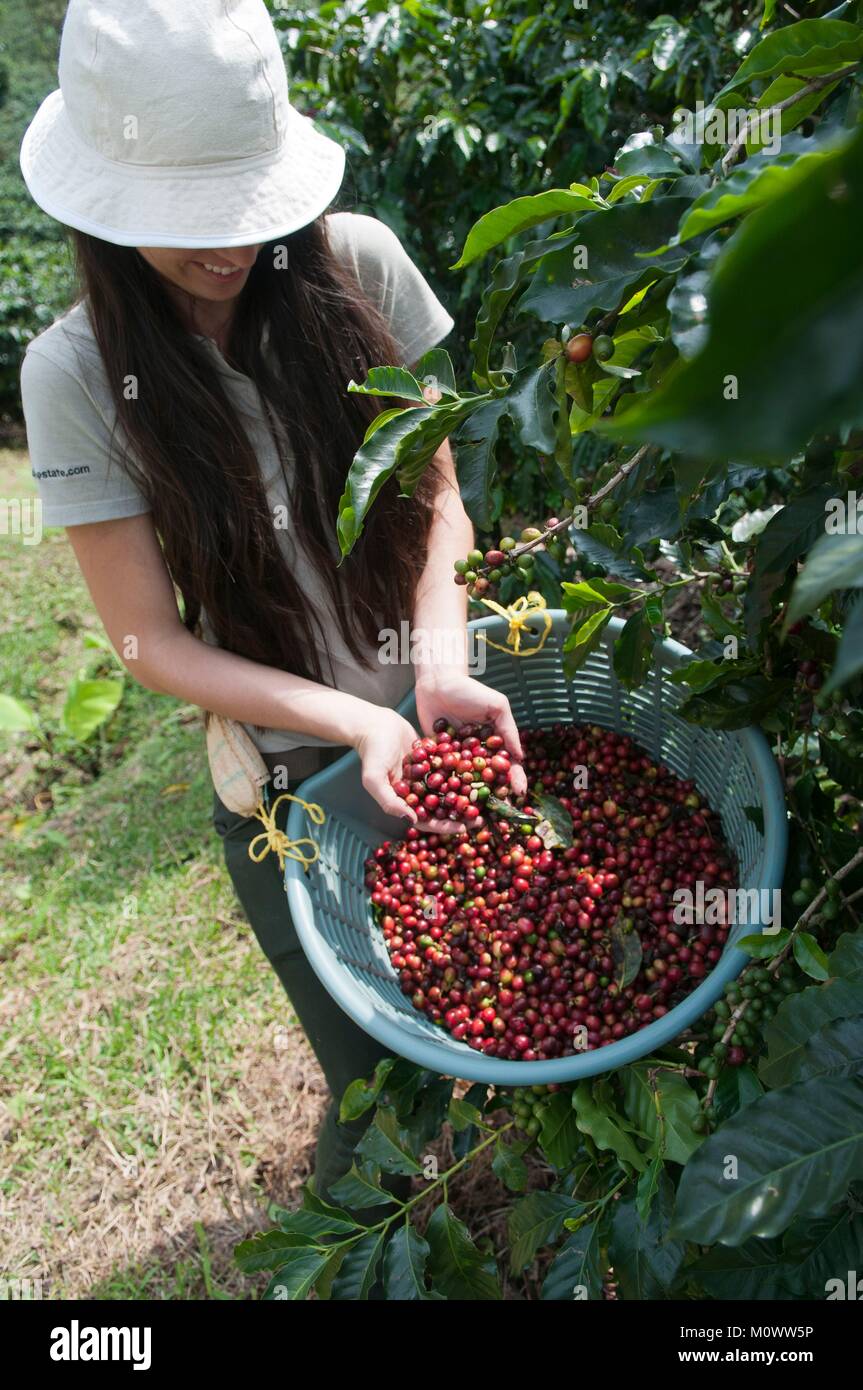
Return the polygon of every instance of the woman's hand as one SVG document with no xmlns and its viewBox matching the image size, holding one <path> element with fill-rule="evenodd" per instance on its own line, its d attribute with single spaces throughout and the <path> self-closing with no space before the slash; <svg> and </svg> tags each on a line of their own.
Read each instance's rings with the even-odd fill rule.
<svg viewBox="0 0 863 1390">
<path fill-rule="evenodd" d="M 415 825 L 418 820 L 415 810 L 395 794 L 392 783 L 402 778 L 404 757 L 410 752 L 417 735 L 412 725 L 395 711 L 382 707 L 368 705 L 369 716 L 362 731 L 352 743 L 362 763 L 362 783 L 365 789 L 388 815 L 405 819 Z M 465 827 L 457 822 L 446 820 L 429 820 L 422 823 L 425 832 L 450 835 L 463 831 Z"/>
<path fill-rule="evenodd" d="M 430 735 L 435 720 L 443 716 L 456 726 L 467 723 L 493 723 L 497 732 L 502 738 L 512 761 L 511 786 L 518 796 L 527 790 L 526 776 L 522 767 L 523 753 L 518 732 L 507 697 L 465 674 L 439 671 L 430 668 L 418 673 L 416 688 L 417 712 L 420 726 L 424 734 Z"/>
</svg>

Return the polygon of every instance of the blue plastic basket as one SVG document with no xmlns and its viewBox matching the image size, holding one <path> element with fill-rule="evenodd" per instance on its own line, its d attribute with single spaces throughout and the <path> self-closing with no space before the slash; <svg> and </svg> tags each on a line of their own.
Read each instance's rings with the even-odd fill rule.
<svg viewBox="0 0 863 1390">
<path fill-rule="evenodd" d="M 295 860 L 286 864 L 285 882 L 290 908 L 302 946 L 321 981 L 345 1013 L 392 1052 L 442 1074 L 499 1085 L 560 1082 L 598 1074 L 628 1064 L 670 1042 L 708 1010 L 749 959 L 732 941 L 759 927 L 742 923 L 732 930 L 719 963 L 683 1002 L 638 1032 L 600 1048 L 559 1058 L 526 1062 L 489 1057 L 456 1040 L 414 1008 L 402 992 L 366 895 L 364 860 L 382 840 L 402 837 L 406 823 L 386 816 L 362 788 L 359 758 L 352 752 L 303 783 L 297 794 L 323 807 L 327 817 L 322 827 L 311 827 L 301 806 L 291 805 L 287 834 L 293 839 L 312 834 L 320 845 L 320 857 L 307 874 Z M 612 619 L 601 643 L 571 681 L 563 675 L 561 649 L 571 624 L 563 611 L 556 610 L 549 640 L 538 654 L 520 659 L 488 646 L 484 683 L 506 694 L 519 727 L 540 727 L 562 722 L 597 724 L 628 734 L 682 777 L 691 778 L 720 816 L 726 838 L 739 857 L 739 887 L 771 890 L 781 886 L 787 848 L 786 810 L 780 777 L 765 737 L 756 728 L 730 732 L 698 728 L 675 716 L 684 691 L 666 676 L 692 653 L 670 639 L 657 644 L 652 673 L 644 685 L 631 693 L 620 686 L 612 667 L 612 645 L 623 621 Z M 502 618 L 489 617 L 470 624 L 502 644 L 508 627 Z M 400 712 L 415 720 L 413 692 L 401 703 Z M 746 813 L 746 807 L 761 808 L 763 833 Z"/>
</svg>

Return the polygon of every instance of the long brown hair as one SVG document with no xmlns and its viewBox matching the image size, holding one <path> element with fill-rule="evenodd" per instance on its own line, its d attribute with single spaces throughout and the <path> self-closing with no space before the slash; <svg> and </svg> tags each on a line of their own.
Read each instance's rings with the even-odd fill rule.
<svg viewBox="0 0 863 1390">
<path fill-rule="evenodd" d="M 159 276 L 134 248 L 124 248 L 73 230 L 80 285 L 107 375 L 125 444 L 122 463 L 149 502 L 170 573 L 183 599 L 184 623 L 195 632 L 204 609 L 220 647 L 317 681 L 325 679 L 317 648 L 322 644 L 302 587 L 284 560 L 253 445 L 204 345 L 189 332 Z M 376 645 L 380 627 L 394 627 L 409 613 L 425 557 L 436 477 L 431 469 L 412 500 L 400 497 L 395 479 L 381 489 L 358 545 L 337 571 L 336 517 L 349 466 L 371 419 L 382 409 L 377 398 L 346 392 L 349 379 L 362 380 L 370 366 L 399 362 L 399 353 L 383 318 L 365 297 L 352 271 L 334 257 L 323 218 L 261 249 L 238 301 L 230 336 L 229 361 L 257 385 L 280 458 L 289 497 L 292 532 L 325 582 L 334 622 L 354 658 L 369 665 L 362 644 Z M 276 246 L 287 246 L 287 268 L 279 268 Z M 139 382 L 137 399 L 126 398 L 129 377 Z"/>
</svg>

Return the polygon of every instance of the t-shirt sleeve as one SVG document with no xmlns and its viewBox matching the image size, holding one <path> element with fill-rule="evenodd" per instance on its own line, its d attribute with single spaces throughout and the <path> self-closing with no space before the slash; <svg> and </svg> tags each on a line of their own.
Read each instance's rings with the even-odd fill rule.
<svg viewBox="0 0 863 1390">
<path fill-rule="evenodd" d="M 42 523 L 47 526 L 66 526 L 133 516 L 149 511 L 149 504 L 119 462 L 116 442 L 112 450 L 111 428 L 83 382 L 44 351 L 33 345 L 27 349 L 21 371 L 21 390 L 32 473 L 42 504 Z"/>
<path fill-rule="evenodd" d="M 360 213 L 342 213 L 335 216 L 342 221 L 338 229 L 346 238 L 352 254 L 357 275 L 364 292 L 383 315 L 407 365 L 413 365 L 428 351 L 448 335 L 454 326 L 454 320 L 438 298 L 393 231 L 379 219 Z"/>
</svg>

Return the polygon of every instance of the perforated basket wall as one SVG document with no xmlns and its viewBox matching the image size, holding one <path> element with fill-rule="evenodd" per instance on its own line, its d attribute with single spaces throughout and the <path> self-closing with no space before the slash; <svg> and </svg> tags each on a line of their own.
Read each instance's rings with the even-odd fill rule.
<svg viewBox="0 0 863 1390">
<path fill-rule="evenodd" d="M 367 900 L 364 878 L 364 858 L 384 839 L 401 837 L 405 823 L 385 816 L 361 786 L 359 760 L 353 752 L 304 782 L 297 794 L 322 806 L 327 815 L 323 827 L 311 827 L 301 806 L 292 805 L 287 829 L 291 839 L 313 834 L 321 848 L 320 859 L 307 874 L 291 860 L 285 874 L 290 910 L 304 949 L 321 981 L 343 1009 L 364 1029 L 393 1052 L 440 1073 L 501 1085 L 544 1083 L 588 1076 L 627 1064 L 669 1042 L 711 1006 L 749 958 L 731 943 L 759 926 L 738 924 L 717 966 L 681 1004 L 637 1033 L 594 1051 L 535 1062 L 505 1061 L 478 1053 L 420 1015 L 402 993 Z M 740 887 L 770 891 L 781 886 L 787 843 L 786 814 L 780 779 L 764 736 L 756 729 L 728 732 L 697 728 L 675 716 L 684 691 L 666 677 L 690 653 L 674 641 L 657 644 L 651 676 L 641 689 L 629 693 L 618 683 L 612 668 L 612 644 L 623 623 L 612 619 L 603 641 L 571 682 L 562 675 L 561 647 L 570 626 L 565 613 L 556 610 L 552 633 L 540 654 L 518 659 L 488 647 L 484 683 L 506 693 L 519 726 L 547 726 L 560 721 L 597 724 L 630 734 L 653 756 L 682 776 L 691 777 L 721 818 L 725 835 L 739 857 Z M 470 625 L 503 644 L 507 624 L 493 616 Z M 413 694 L 402 703 L 401 713 L 413 720 L 415 708 Z"/>
</svg>

